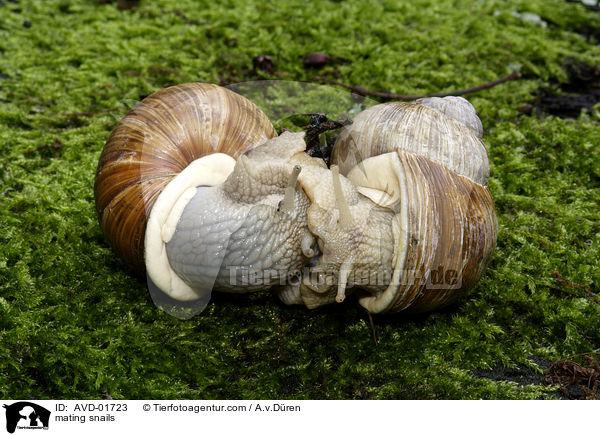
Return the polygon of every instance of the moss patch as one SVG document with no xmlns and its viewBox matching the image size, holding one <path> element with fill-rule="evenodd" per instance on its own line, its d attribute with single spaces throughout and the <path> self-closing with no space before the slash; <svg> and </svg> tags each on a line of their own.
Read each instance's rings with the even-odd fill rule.
<svg viewBox="0 0 600 436">
<path fill-rule="evenodd" d="M 530 92 L 548 83 L 567 79 L 561 63 L 569 56 L 600 66 L 600 48 L 576 31 L 600 27 L 600 14 L 573 3 L 559 0 L 466 1 L 450 0 L 381 1 L 377 3 L 280 1 L 272 5 L 240 0 L 202 5 L 192 1 L 143 1 L 135 12 L 94 1 L 0 1 L 0 349 L 0 397 L 11 398 L 269 398 L 542 398 L 553 395 L 554 388 L 482 376 L 497 367 L 525 368 L 542 375 L 542 362 L 600 349 L 600 307 L 580 289 L 560 286 L 553 271 L 600 294 L 600 134 L 598 110 L 569 121 L 551 116 L 523 116 L 516 108 L 534 100 Z M 245 296 L 216 296 L 203 315 L 182 322 L 159 311 L 152 303 L 144 283 L 131 275 L 106 244 L 96 220 L 92 188 L 97 160 L 107 135 L 125 112 L 142 97 L 170 84 L 191 81 L 242 81 L 264 78 L 303 80 L 319 75 L 339 75 L 341 81 L 372 89 L 415 94 L 465 88 L 509 73 L 518 68 L 525 78 L 468 97 L 482 117 L 492 168 L 490 186 L 500 219 L 498 247 L 486 274 L 473 291 L 447 310 L 418 317 L 375 317 L 380 346 L 373 345 L 368 322 L 354 301 L 314 311 L 284 306 L 268 293 Z M 302 55 L 318 51 L 353 60 L 317 71 L 302 68 Z M 252 58 L 267 53 L 275 60 L 275 77 L 252 69 Z M 544 23 L 527 21 L 525 13 L 537 14 Z"/>
</svg>

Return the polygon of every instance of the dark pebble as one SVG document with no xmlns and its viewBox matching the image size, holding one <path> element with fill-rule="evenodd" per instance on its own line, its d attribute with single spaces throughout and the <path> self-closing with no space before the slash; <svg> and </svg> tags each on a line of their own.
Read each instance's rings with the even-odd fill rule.
<svg viewBox="0 0 600 436">
<path fill-rule="evenodd" d="M 117 4 L 118 9 L 123 10 L 134 10 L 138 8 L 140 3 L 140 0 L 119 0 Z"/>
<path fill-rule="evenodd" d="M 533 105 L 529 104 L 524 104 L 518 107 L 518 111 L 524 114 L 531 114 L 533 110 Z"/>
<path fill-rule="evenodd" d="M 253 65 L 255 70 L 260 70 L 265 72 L 269 74 L 273 74 L 275 67 L 274 62 L 271 56 L 263 54 L 261 54 L 253 58 Z"/>
<path fill-rule="evenodd" d="M 313 68 L 318 69 L 322 68 L 328 64 L 330 59 L 328 55 L 321 53 L 309 53 L 304 56 L 302 60 L 304 67 L 309 68 Z"/>
</svg>

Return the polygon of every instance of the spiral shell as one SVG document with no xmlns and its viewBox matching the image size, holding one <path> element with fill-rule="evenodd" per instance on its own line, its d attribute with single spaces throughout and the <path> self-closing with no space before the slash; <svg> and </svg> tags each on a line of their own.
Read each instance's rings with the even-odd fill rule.
<svg viewBox="0 0 600 436">
<path fill-rule="evenodd" d="M 357 187 L 359 191 L 378 204 L 394 211 L 393 228 L 395 250 L 392 282 L 384 291 L 376 295 L 366 294 L 358 301 L 372 313 L 409 310 L 413 312 L 429 311 L 446 305 L 474 285 L 481 275 L 494 250 L 497 234 L 497 220 L 492 199 L 486 185 L 489 175 L 489 166 L 486 149 L 481 140 L 481 124 L 470 104 L 465 99 L 453 97 L 453 100 L 439 99 L 424 99 L 414 103 L 388 103 L 375 106 L 359 114 L 352 125 L 342 132 L 335 145 L 332 160 Z"/>
<path fill-rule="evenodd" d="M 403 150 L 419 154 L 478 183 L 486 185 L 489 175 L 489 165 L 486 148 L 481 140 L 481 123 L 473 108 L 465 99 L 454 97 L 448 102 L 446 98 L 421 99 L 414 103 L 395 102 L 377 105 L 362 112 L 353 120 L 353 124 L 342 131 L 333 151 L 332 160 L 340 166 L 340 172 L 345 175 L 354 167 L 367 158 L 396 150 Z"/>
<path fill-rule="evenodd" d="M 211 84 L 189 83 L 163 89 L 146 98 L 127 114 L 112 132 L 101 154 L 97 170 L 94 188 L 97 214 L 104 233 L 116 251 L 125 261 L 140 272 L 144 270 L 144 235 L 149 214 L 157 197 L 172 179 L 196 159 L 212 153 L 224 153 L 236 158 L 241 154 L 277 135 L 266 115 L 255 105 L 245 98 L 227 89 Z"/>
</svg>

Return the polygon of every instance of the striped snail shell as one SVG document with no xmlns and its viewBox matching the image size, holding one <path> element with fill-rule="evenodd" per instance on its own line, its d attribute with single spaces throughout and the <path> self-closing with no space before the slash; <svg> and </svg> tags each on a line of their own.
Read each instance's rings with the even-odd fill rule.
<svg viewBox="0 0 600 436">
<path fill-rule="evenodd" d="M 101 154 L 97 170 L 94 189 L 97 213 L 103 232 L 119 255 L 139 272 L 145 271 L 144 244 L 147 221 L 156 200 L 174 178 L 199 158 L 212 154 L 225 154 L 235 158 L 262 143 L 276 134 L 267 116 L 255 105 L 245 98 L 227 89 L 212 84 L 188 83 L 163 89 L 147 97 L 127 114 L 112 132 Z M 220 183 L 229 173 L 229 168 L 222 174 L 215 174 L 214 183 Z M 205 180 L 203 184 L 212 184 Z"/>
<path fill-rule="evenodd" d="M 420 99 L 413 103 L 395 102 L 377 105 L 360 113 L 340 135 L 334 147 L 332 162 L 339 166 L 341 173 L 357 186 L 358 191 L 380 206 L 392 210 L 394 214 L 392 224 L 394 241 L 393 278 L 388 287 L 377 293 L 364 293 L 359 298 L 360 303 L 371 312 L 428 311 L 447 305 L 475 283 L 479 278 L 494 249 L 497 235 L 497 221 L 491 196 L 486 186 L 489 175 L 489 165 L 486 149 L 481 140 L 482 127 L 473 107 L 465 99 L 458 97 Z"/>
</svg>

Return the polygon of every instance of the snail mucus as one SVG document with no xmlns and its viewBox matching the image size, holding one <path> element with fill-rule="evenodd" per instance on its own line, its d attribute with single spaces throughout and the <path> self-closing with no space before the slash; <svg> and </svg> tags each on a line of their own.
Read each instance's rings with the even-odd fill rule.
<svg viewBox="0 0 600 436">
<path fill-rule="evenodd" d="M 100 157 L 95 182 L 96 207 L 102 230 L 117 253 L 137 270 L 146 272 L 153 286 L 176 301 L 206 301 L 212 291 L 240 293 L 272 288 L 285 304 L 302 304 L 310 308 L 343 301 L 350 292 L 356 293 L 359 303 L 371 313 L 432 310 L 448 304 L 478 281 L 496 243 L 497 223 L 492 199 L 486 185 L 489 174 L 488 154 L 481 140 L 482 126 L 472 106 L 461 97 L 429 98 L 410 103 L 396 102 L 376 105 L 358 114 L 340 133 L 334 147 L 329 168 L 322 159 L 308 155 L 303 133 L 285 132 L 278 136 L 266 115 L 249 100 L 225 88 L 210 84 L 190 83 L 163 89 L 149 96 L 127 114 L 111 134 Z"/>
</svg>

